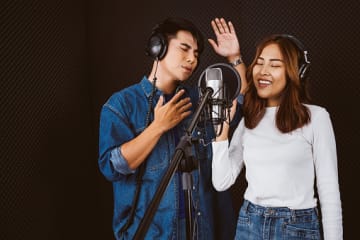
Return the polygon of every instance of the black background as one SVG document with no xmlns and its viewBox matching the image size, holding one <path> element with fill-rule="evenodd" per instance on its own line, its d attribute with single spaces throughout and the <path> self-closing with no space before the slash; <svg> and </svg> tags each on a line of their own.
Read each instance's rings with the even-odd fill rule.
<svg viewBox="0 0 360 240">
<path fill-rule="evenodd" d="M 1 155 L 0 170 L 0 239 L 113 239 L 111 224 L 112 212 L 112 187 L 99 172 L 97 164 L 99 111 L 102 105 L 112 93 L 138 81 L 150 71 L 152 61 L 143 54 L 146 42 L 153 26 L 167 16 L 181 16 L 194 21 L 203 32 L 206 38 L 214 38 L 209 21 L 216 17 L 223 17 L 233 22 L 236 28 L 245 62 L 249 64 L 255 52 L 255 43 L 268 33 L 288 33 L 297 36 L 309 50 L 312 62 L 311 89 L 314 102 L 326 108 L 330 112 L 337 140 L 340 185 L 344 220 L 344 237 L 349 240 L 356 235 L 357 208 L 358 204 L 357 192 L 359 179 L 359 159 L 358 155 L 360 131 L 359 122 L 360 70 L 358 1 L 286 1 L 282 0 L 262 1 L 225 0 L 221 1 L 198 0 L 168 1 L 76 1 L 4 0 L 0 7 L 0 91 L 1 95 L 0 138 Z M 201 70 L 212 64 L 222 61 L 207 44 L 198 70 L 191 79 L 190 84 L 196 83 Z M 240 181 L 233 187 L 235 205 L 240 205 L 244 183 Z"/>
</svg>

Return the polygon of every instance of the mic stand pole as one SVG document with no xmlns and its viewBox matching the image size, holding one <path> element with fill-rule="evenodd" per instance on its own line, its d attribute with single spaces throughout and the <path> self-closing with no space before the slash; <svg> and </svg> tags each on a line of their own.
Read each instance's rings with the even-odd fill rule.
<svg viewBox="0 0 360 240">
<path fill-rule="evenodd" d="M 170 181 L 178 167 L 182 159 L 186 160 L 185 155 L 189 150 L 193 140 L 190 136 L 197 125 L 201 114 L 209 99 L 212 95 L 214 91 L 210 88 L 206 88 L 206 91 L 199 105 L 187 130 L 186 131 L 186 135 L 181 138 L 179 143 L 176 148 L 175 152 L 168 169 L 165 173 L 155 194 L 149 206 L 146 211 L 142 220 L 134 236 L 134 240 L 140 240 L 144 239 L 152 220 L 155 213 L 158 207 L 162 197 Z M 191 182 L 190 185 L 188 180 L 192 181 L 190 173 L 186 173 L 182 178 L 186 180 L 184 184 L 187 189 L 185 193 L 187 212 L 186 210 L 187 224 L 186 228 L 187 230 L 187 239 L 192 239 L 192 232 L 193 234 L 191 215 L 192 217 L 191 194 Z"/>
<path fill-rule="evenodd" d="M 186 221 L 186 233 L 187 239 L 193 239 L 192 236 L 193 232 L 192 205 L 192 196 L 191 192 L 192 182 L 192 176 L 190 172 L 183 172 L 182 175 L 183 190 L 185 191 L 185 197 Z"/>
</svg>

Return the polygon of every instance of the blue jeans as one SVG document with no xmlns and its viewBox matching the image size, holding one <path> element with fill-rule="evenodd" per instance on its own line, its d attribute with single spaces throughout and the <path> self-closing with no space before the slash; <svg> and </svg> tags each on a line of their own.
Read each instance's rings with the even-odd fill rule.
<svg viewBox="0 0 360 240">
<path fill-rule="evenodd" d="M 318 213 L 316 208 L 303 209 L 297 210 L 292 210 L 286 207 L 264 207 L 253 204 L 245 199 L 240 211 L 238 219 L 235 239 L 240 240 L 309 240 L 307 239 L 317 240 L 321 239 Z"/>
</svg>

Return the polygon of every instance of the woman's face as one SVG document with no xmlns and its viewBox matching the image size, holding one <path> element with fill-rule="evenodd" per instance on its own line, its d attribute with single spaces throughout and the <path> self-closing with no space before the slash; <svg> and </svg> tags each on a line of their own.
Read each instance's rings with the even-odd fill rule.
<svg viewBox="0 0 360 240">
<path fill-rule="evenodd" d="M 258 96 L 262 98 L 267 99 L 267 107 L 277 106 L 280 104 L 282 92 L 285 88 L 286 84 L 285 63 L 284 65 L 283 57 L 277 44 L 273 43 L 268 45 L 263 49 L 254 66 L 252 71 L 254 84 L 257 90 Z"/>
</svg>

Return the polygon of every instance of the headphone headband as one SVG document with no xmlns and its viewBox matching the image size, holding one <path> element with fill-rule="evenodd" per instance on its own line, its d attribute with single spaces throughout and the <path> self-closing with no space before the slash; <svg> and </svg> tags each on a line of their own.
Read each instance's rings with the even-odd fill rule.
<svg viewBox="0 0 360 240">
<path fill-rule="evenodd" d="M 300 59 L 299 60 L 299 76 L 301 81 L 303 81 L 308 78 L 308 73 L 310 69 L 310 65 L 309 54 L 308 50 L 307 50 L 302 42 L 294 36 L 293 35 L 285 34 L 279 34 L 279 36 L 290 40 L 297 48 L 299 51 L 301 55 Z"/>
</svg>

